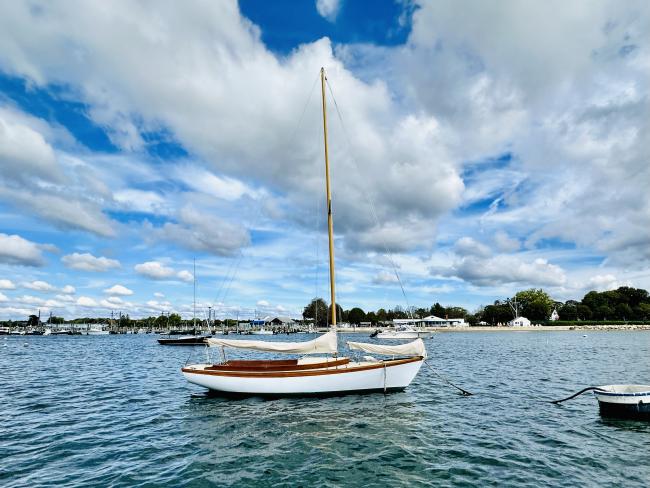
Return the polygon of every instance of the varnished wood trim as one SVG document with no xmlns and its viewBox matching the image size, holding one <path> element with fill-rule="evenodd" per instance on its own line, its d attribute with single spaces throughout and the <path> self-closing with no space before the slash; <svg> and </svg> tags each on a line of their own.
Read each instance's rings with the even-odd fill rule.
<svg viewBox="0 0 650 488">
<path fill-rule="evenodd" d="M 340 358 L 340 359 L 317 363 L 299 364 L 297 360 L 280 361 L 229 361 L 223 364 L 209 366 L 204 369 L 211 371 L 233 371 L 256 372 L 289 371 L 317 369 L 342 366 L 350 362 L 350 358 Z"/>
<path fill-rule="evenodd" d="M 182 368 L 182 372 L 186 373 L 195 374 L 219 376 L 251 378 L 275 378 L 292 377 L 313 376 L 337 374 L 356 372 L 384 368 L 420 361 L 424 358 L 422 356 L 385 361 L 377 364 L 353 367 L 347 367 L 335 369 L 330 368 L 315 370 L 291 371 L 278 372 L 274 371 L 268 373 L 256 371 L 227 371 L 201 370 L 189 368 Z"/>
</svg>

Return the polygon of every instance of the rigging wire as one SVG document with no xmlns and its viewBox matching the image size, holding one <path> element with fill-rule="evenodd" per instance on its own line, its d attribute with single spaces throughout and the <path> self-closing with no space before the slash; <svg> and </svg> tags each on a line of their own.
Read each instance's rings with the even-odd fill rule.
<svg viewBox="0 0 650 488">
<path fill-rule="evenodd" d="M 361 176 L 360 170 L 353 153 L 351 141 L 337 102 L 330 84 L 326 77 L 326 82 L 336 110 L 338 118 L 340 122 L 349 151 L 351 160 L 358 174 Z M 401 279 L 389 248 L 386 241 L 379 232 L 379 236 L 384 248 L 387 257 L 392 267 L 394 273 L 399 284 L 402 294 L 407 305 L 407 312 L 412 320 L 411 307 Z M 370 196 L 369 192 L 362 191 L 371 209 L 371 213 L 379 230 L 381 226 L 372 197 Z"/>
</svg>

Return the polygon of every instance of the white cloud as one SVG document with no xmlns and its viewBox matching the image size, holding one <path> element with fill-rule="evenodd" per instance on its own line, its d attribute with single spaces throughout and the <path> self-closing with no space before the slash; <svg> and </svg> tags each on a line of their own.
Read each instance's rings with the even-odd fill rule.
<svg viewBox="0 0 650 488">
<path fill-rule="evenodd" d="M 259 300 L 258 302 L 257 300 L 256 306 L 264 308 L 270 307 L 270 303 L 266 300 Z"/>
<path fill-rule="evenodd" d="M 180 223 L 166 223 L 161 227 L 145 226 L 145 233 L 150 238 L 157 238 L 171 241 L 193 250 L 207 252 L 221 256 L 232 255 L 251 242 L 248 232 L 240 225 L 229 222 L 217 216 L 202 214 L 189 205 L 180 210 L 178 217 Z"/>
<path fill-rule="evenodd" d="M 8 297 L 1 292 L 0 293 L 0 302 L 3 302 L 8 301 Z"/>
<path fill-rule="evenodd" d="M 177 272 L 170 267 L 166 266 L 162 263 L 156 261 L 144 262 L 146 263 L 137 264 L 134 268 L 136 272 L 151 279 L 160 280 L 169 280 L 178 279 L 182 281 L 188 282 L 193 280 L 193 276 L 191 272 L 184 270 Z"/>
<path fill-rule="evenodd" d="M 234 201 L 239 199 L 246 195 L 256 199 L 259 195 L 258 192 L 250 188 L 242 182 L 236 179 L 228 177 L 220 177 L 211 172 L 199 167 L 189 165 L 180 166 L 174 170 L 174 175 L 181 181 L 194 190 L 200 192 L 222 199 L 230 201 Z"/>
<path fill-rule="evenodd" d="M 191 282 L 194 278 L 192 273 L 186 270 L 183 270 L 176 273 L 177 278 L 178 278 L 183 281 L 187 282 Z"/>
<path fill-rule="evenodd" d="M 1 179 L 8 178 L 31 184 L 35 178 L 59 182 L 63 180 L 63 175 L 56 161 L 53 149 L 39 132 L 25 123 L 23 118 L 16 112 L 0 107 L 0 157 Z"/>
<path fill-rule="evenodd" d="M 77 299 L 76 303 L 78 306 L 91 308 L 93 307 L 97 307 L 98 305 L 97 301 L 90 297 L 85 296 L 81 296 Z"/>
<path fill-rule="evenodd" d="M 104 290 L 105 294 L 115 295 L 128 296 L 133 295 L 134 292 L 130 289 L 122 285 L 118 284 Z"/>
<path fill-rule="evenodd" d="M 106 299 L 107 302 L 113 305 L 120 305 L 124 303 L 124 301 L 120 298 L 116 296 L 111 296 Z"/>
<path fill-rule="evenodd" d="M 64 256 L 60 259 L 66 267 L 73 269 L 92 272 L 105 272 L 111 269 L 120 267 L 120 264 L 118 260 L 111 259 L 104 257 L 96 257 L 89 253 L 74 253 Z"/>
<path fill-rule="evenodd" d="M 57 288 L 50 284 L 44 281 L 40 280 L 35 281 L 23 283 L 22 287 L 37 291 L 46 292 L 52 292 L 57 290 Z"/>
<path fill-rule="evenodd" d="M 373 283 L 381 285 L 386 284 L 392 284 L 398 282 L 397 277 L 393 271 L 393 273 L 386 271 L 381 271 L 375 275 L 372 279 Z"/>
<path fill-rule="evenodd" d="M 60 289 L 60 291 L 64 294 L 68 294 L 68 295 L 76 293 L 76 288 L 71 285 L 67 285 Z"/>
<path fill-rule="evenodd" d="M 331 22 L 335 21 L 337 16 L 340 9 L 340 4 L 342 0 L 316 0 L 316 8 L 319 14 L 324 18 Z"/>
<path fill-rule="evenodd" d="M 456 242 L 455 247 L 456 253 L 461 256 L 468 256 L 487 257 L 491 255 L 490 249 L 485 245 L 481 243 L 470 237 L 465 236 L 461 238 Z"/>
<path fill-rule="evenodd" d="M 154 294 L 153 295 L 158 298 L 163 298 L 166 296 L 163 293 L 159 292 L 154 292 Z"/>
<path fill-rule="evenodd" d="M 0 233 L 0 263 L 14 264 L 28 266 L 40 266 L 44 265 L 44 261 L 41 250 L 38 244 L 27 240 L 17 235 L 11 235 Z"/>
<path fill-rule="evenodd" d="M 443 276 L 456 277 L 477 286 L 494 286 L 504 284 L 518 284 L 524 286 L 559 286 L 566 282 L 565 271 L 559 266 L 549 263 L 546 259 L 538 258 L 531 261 L 525 261 L 518 256 L 500 255 L 489 257 L 484 257 L 473 255 L 458 258 L 450 267 L 431 267 L 432 274 Z"/>
<path fill-rule="evenodd" d="M 119 207 L 125 210 L 154 214 L 167 214 L 169 210 L 164 198 L 156 192 L 133 189 L 117 190 L 113 196 L 114 200 L 118 203 Z"/>
<path fill-rule="evenodd" d="M 0 289 L 11 290 L 16 288 L 15 284 L 10 280 L 6 279 L 0 279 Z"/>
</svg>

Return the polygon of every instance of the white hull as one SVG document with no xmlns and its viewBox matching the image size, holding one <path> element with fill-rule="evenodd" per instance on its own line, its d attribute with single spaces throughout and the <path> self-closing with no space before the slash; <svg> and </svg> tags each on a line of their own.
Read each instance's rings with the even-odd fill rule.
<svg viewBox="0 0 650 488">
<path fill-rule="evenodd" d="M 380 333 L 375 337 L 378 339 L 386 339 L 413 340 L 419 338 L 428 338 L 432 336 L 432 332 L 403 331 L 405 332 L 386 331 Z"/>
<path fill-rule="evenodd" d="M 261 330 L 253 331 L 252 330 L 251 335 L 273 335 L 273 331 L 264 329 L 259 329 Z"/>
<path fill-rule="evenodd" d="M 251 395 L 301 395 L 338 394 L 358 392 L 383 391 L 404 389 L 411 383 L 423 363 L 423 358 L 404 362 L 399 360 L 382 363 L 350 363 L 337 369 L 330 368 L 327 375 L 317 371 L 289 373 L 293 376 L 266 374 L 254 376 L 241 375 L 231 376 L 193 372 L 192 369 L 199 370 L 208 365 L 195 365 L 183 368 L 182 372 L 188 381 L 214 391 L 225 393 Z"/>
<path fill-rule="evenodd" d="M 631 405 L 636 405 L 640 402 L 643 404 L 650 404 L 650 385 L 608 385 L 606 386 L 599 387 L 599 390 L 595 390 L 594 393 L 599 402 L 612 404 Z"/>
<path fill-rule="evenodd" d="M 86 333 L 86 335 L 109 335 L 109 331 L 99 330 L 88 330 Z"/>
</svg>

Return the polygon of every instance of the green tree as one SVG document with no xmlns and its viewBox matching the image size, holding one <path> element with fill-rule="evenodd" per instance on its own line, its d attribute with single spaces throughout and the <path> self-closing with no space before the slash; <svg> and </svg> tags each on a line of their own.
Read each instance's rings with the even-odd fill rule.
<svg viewBox="0 0 650 488">
<path fill-rule="evenodd" d="M 554 302 L 547 293 L 540 289 L 535 289 L 530 289 L 518 292 L 515 296 L 516 301 L 519 309 L 520 315 L 524 316 L 531 320 L 546 320 L 549 318 L 552 311 Z"/>
<path fill-rule="evenodd" d="M 446 314 L 446 310 L 440 303 L 436 302 L 429 310 L 431 315 L 434 315 L 440 318 L 444 318 Z"/>
<path fill-rule="evenodd" d="M 27 322 L 27 326 L 31 327 L 38 326 L 39 324 L 39 320 L 38 316 L 34 315 L 30 315 Z"/>
<path fill-rule="evenodd" d="M 572 304 L 568 302 L 558 308 L 558 313 L 561 320 L 570 320 L 568 321 L 577 320 L 578 316 L 577 304 Z"/>
<path fill-rule="evenodd" d="M 321 298 L 315 298 L 303 309 L 303 318 L 314 319 L 314 323 L 316 327 L 327 327 L 328 323 L 328 307 L 325 301 Z"/>
<path fill-rule="evenodd" d="M 350 310 L 348 314 L 348 319 L 350 323 L 358 325 L 362 322 L 366 320 L 366 315 L 364 311 L 360 308 L 356 307 Z"/>
<path fill-rule="evenodd" d="M 381 308 L 377 311 L 376 316 L 378 321 L 380 322 L 384 322 L 388 320 L 387 313 L 385 309 L 383 308 Z"/>
<path fill-rule="evenodd" d="M 378 320 L 376 313 L 372 311 L 371 311 L 366 314 L 366 320 L 370 322 L 372 323 L 370 324 L 376 324 Z"/>
<path fill-rule="evenodd" d="M 611 319 L 614 314 L 614 310 L 607 305 L 604 304 L 597 307 L 593 312 L 593 318 L 597 320 L 604 320 Z"/>
<path fill-rule="evenodd" d="M 581 303 L 576 306 L 576 312 L 578 321 L 579 320 L 588 320 L 592 318 L 593 314 L 593 313 L 590 307 Z"/>
<path fill-rule="evenodd" d="M 633 319 L 634 313 L 631 307 L 626 303 L 619 303 L 615 308 L 615 315 L 617 319 L 622 320 L 628 320 Z"/>
<path fill-rule="evenodd" d="M 173 313 L 169 315 L 168 320 L 170 328 L 178 328 L 180 325 L 182 320 L 180 315 L 175 313 Z"/>
<path fill-rule="evenodd" d="M 468 314 L 467 310 L 461 307 L 453 306 L 446 308 L 446 316 L 451 319 L 452 318 L 465 318 L 469 315 Z"/>
</svg>

